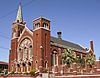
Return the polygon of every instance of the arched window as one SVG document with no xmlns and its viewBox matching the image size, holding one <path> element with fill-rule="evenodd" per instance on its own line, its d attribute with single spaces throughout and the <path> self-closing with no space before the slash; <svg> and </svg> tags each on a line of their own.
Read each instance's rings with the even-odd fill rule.
<svg viewBox="0 0 100 78">
<path fill-rule="evenodd" d="M 28 58 L 28 51 L 26 47 L 24 49 L 24 60 L 27 60 Z"/>
<path fill-rule="evenodd" d="M 22 40 L 19 46 L 18 56 L 18 60 L 21 59 L 25 61 L 27 60 L 31 60 L 29 59 L 33 57 L 32 42 L 29 38 L 26 38 Z"/>
<path fill-rule="evenodd" d="M 19 48 L 18 55 L 18 60 L 19 62 L 22 58 L 22 50 L 23 49 Z"/>
<path fill-rule="evenodd" d="M 48 24 L 47 23 L 43 23 L 43 27 L 47 29 L 48 29 Z"/>
<path fill-rule="evenodd" d="M 58 65 L 58 58 L 57 51 L 53 51 L 51 56 L 51 60 L 52 64 L 51 62 L 52 66 Z"/>
<path fill-rule="evenodd" d="M 31 59 L 33 56 L 32 49 L 32 45 L 30 45 L 29 48 L 29 58 Z"/>
<path fill-rule="evenodd" d="M 40 27 L 40 23 L 36 23 L 38 24 L 35 24 L 35 28 L 39 28 Z"/>
</svg>

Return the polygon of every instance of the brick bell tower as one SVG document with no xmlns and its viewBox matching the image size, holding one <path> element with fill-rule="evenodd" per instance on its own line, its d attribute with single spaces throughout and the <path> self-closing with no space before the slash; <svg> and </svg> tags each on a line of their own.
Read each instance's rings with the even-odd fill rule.
<svg viewBox="0 0 100 78">
<path fill-rule="evenodd" d="M 22 12 L 21 5 L 19 5 L 19 6 L 16 19 L 13 23 L 12 26 L 12 33 L 11 44 L 9 54 L 9 72 L 15 71 L 15 65 L 17 58 L 17 47 L 18 41 L 17 43 L 18 38 L 22 32 L 25 27 L 25 22 L 23 22 Z"/>
<path fill-rule="evenodd" d="M 40 69 L 47 68 L 51 66 L 51 62 L 50 64 L 51 60 L 50 53 L 50 21 L 49 20 L 42 17 L 39 18 L 34 20 L 33 23 L 34 27 L 33 34 L 33 44 L 34 48 L 33 46 L 34 53 L 33 54 L 34 57 L 33 58 L 34 62 L 33 65 L 34 63 L 33 68 L 34 66 L 37 70 Z"/>
</svg>

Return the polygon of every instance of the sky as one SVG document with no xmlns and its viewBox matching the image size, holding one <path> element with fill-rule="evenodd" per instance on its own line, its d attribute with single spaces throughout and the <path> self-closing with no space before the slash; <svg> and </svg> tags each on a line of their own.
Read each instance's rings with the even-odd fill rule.
<svg viewBox="0 0 100 78">
<path fill-rule="evenodd" d="M 18 7 L 21 2 L 22 6 L 22 10 L 23 16 L 24 21 L 26 21 L 27 26 L 29 29 L 33 29 L 33 23 L 32 21 L 36 18 L 41 17 L 39 16 L 45 17 L 49 19 L 50 19 L 51 23 L 51 35 L 53 36 L 57 36 L 57 31 L 62 31 L 62 39 L 76 43 L 84 47 L 90 48 L 88 47 L 90 46 L 89 44 L 90 40 L 93 40 L 94 42 L 94 49 L 96 56 L 97 60 L 100 56 L 100 0 L 8 0 L 0 0 L 0 61 L 3 61 L 8 62 L 9 60 L 9 52 L 11 36 L 12 26 L 12 22 L 16 19 L 17 11 Z"/>
</svg>

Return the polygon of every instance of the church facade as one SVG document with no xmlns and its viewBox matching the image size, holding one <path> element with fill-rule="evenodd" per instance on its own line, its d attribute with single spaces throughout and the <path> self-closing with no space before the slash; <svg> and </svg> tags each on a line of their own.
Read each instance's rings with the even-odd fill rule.
<svg viewBox="0 0 100 78">
<path fill-rule="evenodd" d="M 61 56 L 64 51 L 64 49 L 72 49 L 75 56 L 76 55 L 83 55 L 81 56 L 85 57 L 87 53 L 87 50 L 83 47 L 78 44 L 73 43 L 62 39 L 61 34 L 62 36 L 62 32 L 57 32 L 58 37 L 55 37 L 51 36 L 50 31 L 50 20 L 47 19 L 42 17 L 38 18 L 34 20 L 33 21 L 33 29 L 31 30 L 27 28 L 26 23 L 23 19 L 22 14 L 21 6 L 19 6 L 17 15 L 16 19 L 12 24 L 12 32 L 11 45 L 9 55 L 9 72 L 13 72 L 11 71 L 18 72 L 29 72 L 33 69 L 35 68 L 38 72 L 38 70 L 43 68 L 47 68 L 51 70 L 51 68 L 55 66 L 59 66 L 62 65 L 62 58 Z M 90 48 L 93 52 L 93 41 L 90 41 Z"/>
</svg>

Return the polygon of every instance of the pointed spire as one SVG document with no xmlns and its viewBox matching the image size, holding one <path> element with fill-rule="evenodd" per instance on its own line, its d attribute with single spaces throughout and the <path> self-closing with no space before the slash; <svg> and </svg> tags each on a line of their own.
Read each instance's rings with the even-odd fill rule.
<svg viewBox="0 0 100 78">
<path fill-rule="evenodd" d="M 23 22 L 22 10 L 21 3 L 20 3 L 17 14 L 16 21 L 16 22 L 19 21 L 19 22 Z"/>
</svg>

